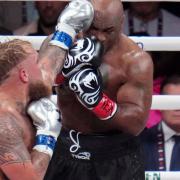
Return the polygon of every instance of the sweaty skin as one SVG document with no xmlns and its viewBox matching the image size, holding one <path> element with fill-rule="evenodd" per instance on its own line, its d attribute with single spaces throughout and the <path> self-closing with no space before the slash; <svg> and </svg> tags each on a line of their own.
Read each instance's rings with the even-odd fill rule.
<svg viewBox="0 0 180 180">
<path fill-rule="evenodd" d="M 46 88 L 51 92 L 51 88 L 55 78 L 57 74 L 62 67 L 64 62 L 65 52 L 64 50 L 54 46 L 48 46 L 48 43 L 51 38 L 52 37 L 48 37 L 44 42 L 40 50 L 39 55 L 32 47 L 30 48 L 24 47 L 26 51 L 28 49 L 31 54 L 24 60 L 17 65 L 8 73 L 8 77 L 5 79 L 0 81 L 0 97 L 1 101 L 0 106 L 0 171 L 0 180 L 6 180 L 7 178 L 13 180 L 42 180 L 46 171 L 48 164 L 50 160 L 50 156 L 47 154 L 32 149 L 35 144 L 36 129 L 28 115 L 26 114 L 26 110 L 28 103 L 32 101 L 32 99 L 44 97 Z M 34 82 L 36 85 L 33 90 L 32 94 L 33 98 L 29 95 L 29 81 Z M 36 82 L 41 82 L 45 87 L 45 89 L 42 88 L 44 86 L 37 86 Z"/>
<path fill-rule="evenodd" d="M 86 35 L 93 35 L 102 42 L 105 48 L 104 54 L 102 58 L 102 63 L 100 69 L 103 77 L 104 87 L 104 92 L 113 100 L 118 103 L 118 110 L 114 116 L 110 120 L 104 121 L 99 119 L 89 110 L 79 103 L 75 96 L 65 85 L 60 87 L 57 89 L 58 95 L 58 101 L 62 115 L 62 123 L 64 128 L 77 130 L 83 133 L 91 133 L 126 132 L 134 135 L 138 135 L 142 131 L 145 126 L 146 121 L 151 104 L 152 96 L 153 65 L 151 57 L 145 52 L 138 47 L 135 43 L 122 33 L 122 26 L 124 17 L 122 5 L 119 0 L 92 0 L 95 12 L 95 16 L 92 25 Z"/>
<path fill-rule="evenodd" d="M 31 175 L 33 179 L 37 179 L 36 178 L 33 173 L 31 162 L 31 158 L 29 152 L 32 152 L 32 162 L 37 156 L 37 154 L 34 158 L 32 150 L 35 138 L 35 130 L 31 124 L 30 120 L 26 116 L 19 113 L 18 114 L 16 110 L 12 109 L 12 104 L 8 103 L 5 104 L 3 100 L 0 109 L 1 107 L 0 114 L 0 126 L 1 130 L 0 149 L 0 163 L 1 169 L 5 174 L 9 175 L 8 178 L 11 179 L 17 179 L 18 177 L 17 173 L 15 173 L 21 169 L 21 171 L 28 171 L 28 176 Z M 44 157 L 45 164 L 47 164 L 49 160 L 48 157 Z M 22 173 L 23 179 L 30 179 L 30 177 L 24 176 L 23 177 L 24 173 Z M 10 110 L 8 111 L 2 107 L 4 105 Z M 4 100 L 4 99 L 1 95 L 0 98 Z M 1 179 L 5 178 L 2 177 Z M 39 170 L 38 168 L 37 171 Z"/>
</svg>

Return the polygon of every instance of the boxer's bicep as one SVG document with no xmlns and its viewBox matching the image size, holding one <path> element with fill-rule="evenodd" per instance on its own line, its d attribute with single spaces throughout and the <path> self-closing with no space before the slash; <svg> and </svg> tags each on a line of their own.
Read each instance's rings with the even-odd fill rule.
<svg viewBox="0 0 180 180">
<path fill-rule="evenodd" d="M 125 106 L 130 108 L 126 110 L 128 110 L 132 107 L 133 108 L 142 109 L 142 111 L 144 111 L 148 108 L 150 107 L 151 99 L 151 90 L 146 87 L 145 85 L 141 84 L 139 84 L 128 82 L 120 88 L 117 94 L 117 101 L 120 106 L 120 107 Z"/>
<path fill-rule="evenodd" d="M 25 177 L 29 175 L 33 175 L 33 170 L 30 155 L 27 150 L 23 141 L 21 128 L 16 124 L 16 122 L 12 116 L 8 116 L 7 112 L 6 115 L 1 114 L 0 117 L 0 163 L 0 167 L 4 174 L 10 179 L 24 179 L 21 177 Z"/>
<path fill-rule="evenodd" d="M 136 61 L 133 62 L 128 70 L 128 81 L 120 87 L 117 93 L 117 103 L 119 107 L 115 117 L 116 121 L 122 129 L 136 135 L 137 134 L 144 128 L 145 124 L 150 108 L 152 97 L 153 66 L 151 60 L 149 56 L 143 55 L 141 58 Z"/>
<path fill-rule="evenodd" d="M 152 61 L 149 55 L 145 53 L 138 53 L 141 54 L 132 60 L 128 69 L 127 76 L 128 74 L 128 80 L 123 86 L 119 88 L 117 95 L 117 98 L 120 103 L 123 102 L 128 102 L 136 105 L 143 108 L 149 107 L 151 102 L 152 96 L 153 76 L 153 66 Z"/>
</svg>

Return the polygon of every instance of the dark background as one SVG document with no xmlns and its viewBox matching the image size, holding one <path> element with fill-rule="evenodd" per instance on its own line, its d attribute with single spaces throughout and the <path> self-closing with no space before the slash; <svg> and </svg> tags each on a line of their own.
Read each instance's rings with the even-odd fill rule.
<svg viewBox="0 0 180 180">
<path fill-rule="evenodd" d="M 161 7 L 166 9 L 176 15 L 180 17 L 180 2 L 161 2 L 160 5 Z M 124 8 L 124 9 L 128 8 L 128 2 L 123 2 Z"/>
</svg>

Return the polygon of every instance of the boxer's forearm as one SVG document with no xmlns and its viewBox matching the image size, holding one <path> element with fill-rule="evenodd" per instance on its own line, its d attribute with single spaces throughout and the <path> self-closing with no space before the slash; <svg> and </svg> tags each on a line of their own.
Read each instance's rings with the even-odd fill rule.
<svg viewBox="0 0 180 180">
<path fill-rule="evenodd" d="M 139 107 L 141 106 L 125 103 L 123 104 L 119 104 L 118 106 L 118 110 L 114 116 L 109 122 L 111 123 L 112 122 L 114 127 L 118 129 L 119 130 L 129 133 L 136 136 L 137 135 L 144 129 L 146 123 L 147 115 L 148 117 L 148 112 L 144 110 L 144 108 Z"/>
<path fill-rule="evenodd" d="M 59 110 L 57 106 L 50 99 L 46 98 L 43 98 L 38 101 L 35 101 L 28 105 L 27 111 L 28 115 L 32 118 L 32 121 L 35 126 L 37 130 L 35 143 L 33 149 L 31 153 L 31 161 L 35 170 L 39 177 L 43 177 L 46 171 L 49 162 L 53 154 L 53 151 L 55 147 L 55 145 L 61 129 L 60 116 Z"/>
<path fill-rule="evenodd" d="M 73 1 L 69 3 L 61 13 L 58 19 L 57 24 L 55 28 L 55 32 L 53 34 L 46 38 L 42 45 L 40 49 L 39 56 L 39 65 L 41 69 L 43 76 L 44 81 L 48 83 L 48 85 L 52 86 L 56 76 L 61 70 L 64 63 L 65 55 L 66 51 L 73 45 L 75 38 L 76 35 L 80 32 L 87 30 L 90 26 L 92 22 L 94 15 L 94 10 L 92 5 L 89 1 L 85 0 L 84 1 L 76 0 L 78 1 Z"/>
<path fill-rule="evenodd" d="M 63 67 L 65 56 L 65 51 L 60 49 L 57 48 L 59 47 L 53 47 L 53 46 L 47 50 L 46 56 L 43 57 L 39 63 L 39 66 L 41 70 L 43 76 L 43 80 L 45 81 L 47 85 L 51 85 L 51 87 L 54 83 L 55 78 L 58 73 L 61 72 L 62 67 Z"/>
<path fill-rule="evenodd" d="M 54 82 L 54 80 L 56 76 L 61 70 L 63 66 L 65 57 L 66 51 L 60 48 L 60 47 L 49 45 L 49 40 L 50 42 L 52 34 L 51 36 L 47 37 L 45 41 L 43 43 L 40 49 L 39 54 L 39 58 L 38 63 L 42 73 L 44 81 L 49 85 L 52 86 Z"/>
<path fill-rule="evenodd" d="M 43 179 L 44 176 L 48 166 L 50 160 L 50 156 L 47 154 L 33 150 L 31 154 L 31 159 L 33 167 L 37 175 L 38 175 L 39 179 Z"/>
</svg>

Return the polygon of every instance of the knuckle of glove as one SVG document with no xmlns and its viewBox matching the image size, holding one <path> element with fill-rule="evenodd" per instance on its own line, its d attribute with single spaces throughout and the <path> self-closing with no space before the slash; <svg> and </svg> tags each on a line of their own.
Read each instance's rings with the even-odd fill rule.
<svg viewBox="0 0 180 180">
<path fill-rule="evenodd" d="M 101 77 L 96 69 L 92 69 L 91 67 L 88 68 L 84 67 L 73 76 L 70 78 L 69 83 L 69 87 L 72 91 L 76 93 L 78 100 L 84 105 L 89 108 L 92 108 L 97 105 L 102 95 L 102 84 Z"/>
<path fill-rule="evenodd" d="M 60 122 L 58 122 L 59 117 L 60 119 L 59 111 L 55 104 L 50 100 L 46 98 L 43 98 L 38 101 L 33 102 L 28 106 L 27 113 L 29 114 L 33 121 L 33 123 L 37 128 L 38 129 L 55 130 L 60 128 Z M 57 124 L 57 128 L 56 126 Z"/>
<path fill-rule="evenodd" d="M 41 107 L 41 103 L 38 101 L 34 101 L 36 102 L 33 102 L 28 106 L 27 111 L 28 115 L 30 116 L 33 121 L 33 124 L 37 127 L 41 127 L 39 126 L 44 127 L 45 125 L 45 118 L 43 114 L 42 109 L 39 107 Z"/>
<path fill-rule="evenodd" d="M 58 22 L 68 24 L 72 26 L 75 30 L 77 32 L 84 31 L 82 30 L 87 30 L 90 26 L 92 22 L 94 16 L 94 12 L 92 4 L 89 1 L 85 0 L 74 0 L 69 3 L 61 14 L 61 15 L 58 20 Z"/>
<path fill-rule="evenodd" d="M 86 37 L 82 39 L 80 39 L 70 48 L 66 57 L 62 73 L 64 77 L 69 77 L 73 74 L 80 70 L 83 66 L 89 65 L 94 67 L 96 68 L 100 66 L 101 62 L 101 58 L 103 51 L 103 47 L 101 43 L 94 37 L 91 38 L 93 39 Z"/>
</svg>

